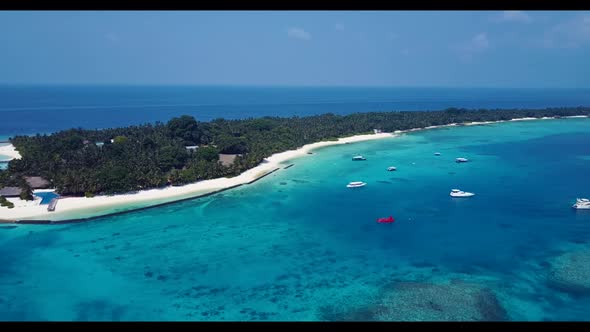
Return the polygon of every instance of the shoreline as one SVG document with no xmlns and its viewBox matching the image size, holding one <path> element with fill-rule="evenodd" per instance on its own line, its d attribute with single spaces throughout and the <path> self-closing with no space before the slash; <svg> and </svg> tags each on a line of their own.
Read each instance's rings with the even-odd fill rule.
<svg viewBox="0 0 590 332">
<path fill-rule="evenodd" d="M 22 220 L 63 221 L 71 217 L 73 213 L 90 212 L 95 209 L 110 209 L 127 206 L 131 204 L 148 203 L 148 205 L 129 209 L 123 212 L 127 212 L 188 199 L 193 199 L 239 186 L 252 183 L 284 166 L 283 163 L 292 159 L 308 155 L 310 151 L 322 147 L 392 137 L 396 137 L 396 134 L 386 133 L 377 134 L 357 135 L 338 139 L 337 141 L 325 141 L 308 144 L 296 149 L 274 154 L 268 157 L 259 165 L 246 171 L 235 177 L 229 178 L 219 178 L 201 181 L 181 186 L 170 186 L 162 188 L 143 190 L 132 193 L 113 195 L 101 195 L 90 198 L 84 197 L 68 197 L 60 198 L 54 212 L 47 211 L 47 205 L 40 205 L 35 201 L 25 205 L 21 202 L 20 206 L 12 209 L 1 208 L 0 223 L 14 223 Z M 121 212 L 91 214 L 85 218 L 70 218 L 68 219 L 76 220 L 94 218 Z"/>
<path fill-rule="evenodd" d="M 21 155 L 20 154 L 11 143 L 7 143 L 7 145 L 4 145 L 0 146 L 0 156 L 7 156 L 9 159 L 0 158 L 0 161 L 6 162 L 15 159 L 21 159 Z"/>
<path fill-rule="evenodd" d="M 397 130 L 392 133 L 385 133 L 358 135 L 341 138 L 335 141 L 325 141 L 307 144 L 297 149 L 277 153 L 268 157 L 259 165 L 231 178 L 219 178 L 201 181 L 181 186 L 170 186 L 163 188 L 143 190 L 137 192 L 124 194 L 95 196 L 91 198 L 81 197 L 66 197 L 59 199 L 55 212 L 47 212 L 47 205 L 39 205 L 37 201 L 28 202 L 12 209 L 0 208 L 0 223 L 37 223 L 42 224 L 76 222 L 152 208 L 191 199 L 207 196 L 254 182 L 280 169 L 284 169 L 291 166 L 284 167 L 284 162 L 307 155 L 313 150 L 323 147 L 387 138 L 397 137 L 401 134 L 432 129 L 459 126 L 483 125 L 507 122 L 555 119 L 560 119 L 555 117 L 544 117 L 542 118 L 520 118 L 508 120 L 474 122 L 466 123 L 457 123 L 404 130 Z M 11 145 L 0 147 L 0 154 L 4 154 L 2 149 L 13 151 L 12 156 L 20 158 L 20 154 Z M 570 118 L 589 118 L 585 115 L 576 116 L 560 117 L 561 119 Z M 79 217 L 75 217 L 75 213 L 83 214 Z M 133 206 L 138 204 L 148 204 L 140 206 Z M 117 211 L 118 207 L 123 209 Z"/>
</svg>

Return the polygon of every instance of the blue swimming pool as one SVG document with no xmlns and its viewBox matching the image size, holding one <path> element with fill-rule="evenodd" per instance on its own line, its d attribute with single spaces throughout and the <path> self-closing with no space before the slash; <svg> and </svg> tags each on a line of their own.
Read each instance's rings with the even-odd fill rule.
<svg viewBox="0 0 590 332">
<path fill-rule="evenodd" d="M 40 204 L 43 205 L 49 204 L 52 199 L 56 197 L 59 197 L 59 195 L 53 192 L 37 192 L 39 193 L 35 193 L 34 195 L 39 197 L 43 199 L 42 200 Z"/>
</svg>

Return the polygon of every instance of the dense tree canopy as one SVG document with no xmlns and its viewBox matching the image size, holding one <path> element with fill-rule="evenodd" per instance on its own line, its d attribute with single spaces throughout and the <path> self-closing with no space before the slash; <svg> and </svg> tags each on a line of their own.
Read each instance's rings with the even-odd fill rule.
<svg viewBox="0 0 590 332">
<path fill-rule="evenodd" d="M 194 117 L 186 115 L 176 118 L 171 119 L 167 124 L 169 137 L 182 139 L 184 144 L 190 146 L 198 144 L 200 140 L 200 133 L 198 127 L 198 123 Z"/>
<path fill-rule="evenodd" d="M 236 175 L 259 164 L 263 159 L 275 153 L 297 148 L 308 143 L 371 132 L 374 128 L 387 132 L 454 123 L 506 120 L 527 117 L 590 115 L 590 108 L 557 108 L 538 110 L 469 110 L 452 108 L 445 111 L 359 113 L 343 116 L 331 114 L 289 118 L 267 117 L 259 119 L 230 120 L 218 119 L 208 122 L 199 122 L 189 115 L 171 119 L 167 124 L 159 123 L 136 126 L 98 130 L 71 129 L 49 135 L 17 136 L 10 140 L 22 155 L 22 159 L 10 161 L 7 171 L 0 171 L 0 186 L 14 185 L 24 187 L 23 176 L 44 176 L 63 195 L 88 195 L 125 192 L 170 185 L 179 185 L 206 179 Z M 218 153 L 240 154 L 232 166 L 223 166 L 218 159 Z M 200 146 L 197 150 L 187 149 L 186 146 Z"/>
</svg>

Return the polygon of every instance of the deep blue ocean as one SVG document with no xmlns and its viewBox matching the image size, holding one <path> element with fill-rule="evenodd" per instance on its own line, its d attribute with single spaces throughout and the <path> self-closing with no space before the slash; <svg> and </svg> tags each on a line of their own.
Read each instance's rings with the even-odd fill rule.
<svg viewBox="0 0 590 332">
<path fill-rule="evenodd" d="M 590 197 L 590 118 L 526 121 L 419 131 L 385 139 L 322 148 L 284 164 L 294 164 L 254 183 L 211 196 L 82 223 L 59 225 L 0 225 L 0 320 L 203 320 L 212 321 L 421 320 L 512 320 L 523 321 L 590 320 L 590 214 L 570 208 L 577 197 Z M 243 91 L 226 98 L 224 114 L 216 113 L 208 106 L 192 107 L 199 119 L 242 114 L 229 105 L 241 98 L 252 102 L 234 106 L 251 116 L 265 114 L 261 109 L 298 109 L 309 113 L 360 111 L 373 105 L 373 110 L 460 107 L 530 107 L 588 105 L 588 92 L 499 93 L 496 101 L 491 90 L 418 93 L 366 92 L 301 93 L 308 105 L 292 94 L 252 90 L 253 96 Z M 87 112 L 98 120 L 101 108 L 72 111 L 41 109 L 25 111 L 44 115 Z M 141 120 L 140 110 L 114 111 L 114 122 Z M 119 101 L 148 106 L 146 94 L 137 92 L 134 99 L 121 92 Z M 449 192 L 453 187 L 477 194 L 467 199 L 450 198 Z M 391 215 L 397 220 L 392 224 L 378 224 L 374 219 Z M 355 189 L 345 188 L 350 181 L 365 181 L 368 186 Z M 275 94 L 275 103 L 259 100 L 264 93 Z M 350 161 L 355 154 L 365 155 L 366 162 Z M 22 118 L 21 123 L 24 133 L 34 129 Z M 153 90 L 152 103 L 166 99 Z M 469 163 L 455 164 L 455 157 L 468 157 Z M 115 105 L 97 97 L 91 104 Z M 211 105 L 225 98 L 209 96 Z M 70 100 L 71 105 L 83 105 L 81 100 Z M 47 91 L 46 104 L 55 95 Z M 396 172 L 385 171 L 390 166 L 397 166 Z"/>
<path fill-rule="evenodd" d="M 174 116 L 189 114 L 203 122 L 222 117 L 228 119 L 268 116 L 302 116 L 326 113 L 347 114 L 356 112 L 389 111 L 439 110 L 451 107 L 477 108 L 535 108 L 590 105 L 590 89 L 506 89 L 484 88 L 424 88 L 282 87 L 211 87 L 189 86 L 0 86 L 0 137 L 21 134 L 48 133 L 73 127 L 100 128 L 134 125 L 158 121 L 167 121 Z"/>
</svg>

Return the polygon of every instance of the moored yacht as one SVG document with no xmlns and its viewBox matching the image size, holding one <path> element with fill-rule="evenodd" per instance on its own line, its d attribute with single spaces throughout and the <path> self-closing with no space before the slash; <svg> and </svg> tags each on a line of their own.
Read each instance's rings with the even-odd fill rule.
<svg viewBox="0 0 590 332">
<path fill-rule="evenodd" d="M 578 198 L 577 197 L 576 202 L 572 207 L 575 209 L 590 209 L 590 200 L 585 198 Z"/>
<path fill-rule="evenodd" d="M 396 167 L 392 166 L 391 166 L 387 168 L 387 171 L 396 171 Z"/>
<path fill-rule="evenodd" d="M 362 187 L 366 185 L 366 183 L 364 182 L 358 181 L 356 182 L 351 182 L 346 186 L 349 188 L 353 188 Z"/>
<path fill-rule="evenodd" d="M 456 161 L 457 163 L 468 162 L 468 159 L 460 157 L 461 158 L 456 158 Z"/>
<path fill-rule="evenodd" d="M 435 152 L 434 154 L 435 156 L 439 156 L 442 154 L 439 152 Z"/>
<path fill-rule="evenodd" d="M 453 197 L 470 197 L 476 195 L 473 193 L 469 192 L 465 192 L 458 189 L 452 189 L 450 193 L 450 196 Z"/>
<path fill-rule="evenodd" d="M 366 158 L 361 155 L 356 155 L 358 156 L 353 156 L 352 160 L 355 161 L 367 160 L 366 159 Z"/>
</svg>

